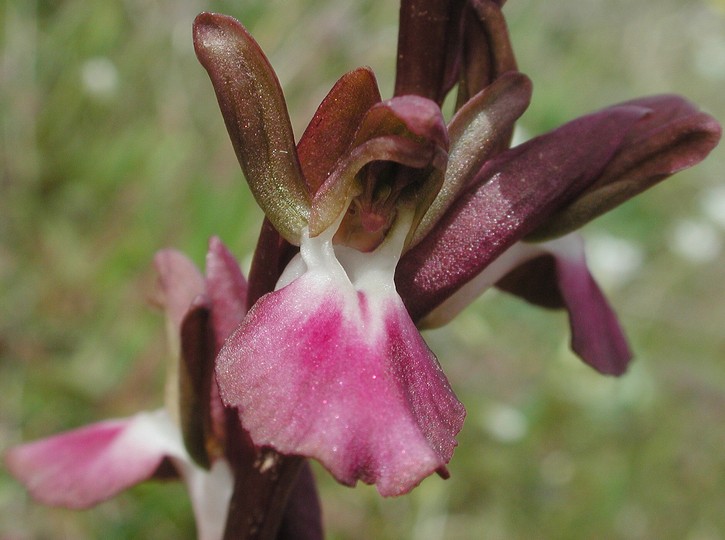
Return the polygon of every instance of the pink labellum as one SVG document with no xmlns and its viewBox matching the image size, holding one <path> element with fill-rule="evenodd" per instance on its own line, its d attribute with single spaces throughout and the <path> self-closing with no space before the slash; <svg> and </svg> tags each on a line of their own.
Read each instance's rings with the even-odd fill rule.
<svg viewBox="0 0 725 540">
<path fill-rule="evenodd" d="M 261 298 L 223 348 L 217 360 L 217 376 L 224 403 L 239 408 L 241 420 L 257 446 L 271 446 L 281 453 L 316 457 L 341 482 L 352 486 L 358 479 L 376 484 L 381 494 L 389 496 L 406 493 L 450 460 L 465 413 L 451 389 L 436 360 L 415 327 L 394 288 L 393 274 L 405 234 L 396 234 L 374 252 L 365 254 L 349 248 L 332 249 L 334 226 L 315 238 L 303 235 L 300 255 L 290 263 L 278 286 L 278 290 Z"/>
</svg>

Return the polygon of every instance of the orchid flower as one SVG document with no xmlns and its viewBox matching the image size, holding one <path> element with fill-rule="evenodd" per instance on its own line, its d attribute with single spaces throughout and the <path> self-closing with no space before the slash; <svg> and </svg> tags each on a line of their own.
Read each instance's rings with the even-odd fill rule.
<svg viewBox="0 0 725 540">
<path fill-rule="evenodd" d="M 295 144 L 282 91 L 272 68 L 257 43 L 237 20 L 203 12 L 194 23 L 194 47 L 212 82 L 235 151 L 252 192 L 266 216 L 250 274 L 249 312 L 217 356 L 216 374 L 223 403 L 235 408 L 255 444 L 286 454 L 317 458 L 341 483 L 352 485 L 358 480 L 376 485 L 383 496 L 407 493 L 433 471 L 444 475 L 466 413 L 415 326 L 445 321 L 493 283 L 546 306 L 567 306 L 572 323 L 574 349 L 593 367 L 605 373 L 622 374 L 631 355 L 617 320 L 587 269 L 579 241 L 565 234 L 665 177 L 704 158 L 720 138 L 720 125 L 678 96 L 666 96 L 623 103 L 586 116 L 509 150 L 514 123 L 528 106 L 531 82 L 516 70 L 499 1 L 447 2 L 403 1 L 396 97 L 382 102 L 372 72 L 362 67 L 343 76 L 323 101 L 299 143 Z M 446 127 L 439 108 L 447 91 L 459 81 L 458 110 Z M 533 271 L 538 286 L 525 288 Z M 541 263 L 551 255 L 555 264 Z"/>
<path fill-rule="evenodd" d="M 143 412 L 128 418 L 104 421 L 13 448 L 5 456 L 11 472 L 26 485 L 31 494 L 41 503 L 78 509 L 93 506 L 136 484 L 155 477 L 179 476 L 187 484 L 197 525 L 198 537 L 203 540 L 221 539 L 225 529 L 227 510 L 234 486 L 234 469 L 238 460 L 239 430 L 234 430 L 236 415 L 230 416 L 219 399 L 213 374 L 213 360 L 216 351 L 245 314 L 246 281 L 233 257 L 218 239 L 212 238 L 207 258 L 207 275 L 202 276 L 191 261 L 175 250 L 160 251 L 155 258 L 166 315 L 173 361 L 168 374 L 166 407 L 152 412 Z"/>
</svg>

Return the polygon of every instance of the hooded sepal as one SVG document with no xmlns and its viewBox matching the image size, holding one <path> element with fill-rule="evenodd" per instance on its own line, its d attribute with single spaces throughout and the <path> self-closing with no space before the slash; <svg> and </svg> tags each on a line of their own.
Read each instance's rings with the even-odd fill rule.
<svg viewBox="0 0 725 540">
<path fill-rule="evenodd" d="M 382 101 L 374 74 L 369 68 L 359 68 L 342 76 L 336 83 L 321 103 L 301 138 L 297 148 L 301 165 L 308 184 L 309 192 L 314 195 L 349 149 L 368 110 L 376 103 Z"/>
<path fill-rule="evenodd" d="M 447 163 L 448 138 L 445 124 L 439 106 L 430 100 L 419 96 L 403 96 L 376 103 L 365 114 L 347 153 L 340 158 L 334 169 L 314 196 L 310 221 L 310 235 L 315 236 L 331 226 L 340 214 L 350 206 L 350 212 L 341 228 L 342 242 L 367 251 L 379 245 L 396 215 L 396 207 L 410 200 L 423 208 L 421 214 L 436 194 L 441 184 L 429 178 L 432 170 L 444 171 Z M 359 232 L 364 241 L 357 244 L 354 236 Z"/>
</svg>

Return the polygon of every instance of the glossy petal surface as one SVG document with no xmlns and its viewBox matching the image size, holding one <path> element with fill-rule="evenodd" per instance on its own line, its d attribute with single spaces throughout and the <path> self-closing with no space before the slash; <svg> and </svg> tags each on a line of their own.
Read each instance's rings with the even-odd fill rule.
<svg viewBox="0 0 725 540">
<path fill-rule="evenodd" d="M 721 135 L 721 128 L 715 119 L 699 110 L 696 106 L 681 97 L 672 95 L 660 95 L 633 100 L 617 106 L 638 106 L 648 111 L 646 115 L 634 125 L 627 135 L 620 149 L 597 180 L 570 203 L 562 208 L 531 235 L 534 239 L 554 238 L 575 230 L 597 217 L 637 195 L 677 172 L 695 165 L 705 158 L 718 143 Z"/>
</svg>

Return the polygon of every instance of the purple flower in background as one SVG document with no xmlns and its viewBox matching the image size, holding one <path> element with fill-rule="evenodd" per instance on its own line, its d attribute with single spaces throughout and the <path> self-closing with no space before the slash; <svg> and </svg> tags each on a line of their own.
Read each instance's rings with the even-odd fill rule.
<svg viewBox="0 0 725 540">
<path fill-rule="evenodd" d="M 216 358 L 221 399 L 236 410 L 254 442 L 286 454 L 315 457 L 344 484 L 374 483 L 384 496 L 405 493 L 434 471 L 445 475 L 465 413 L 416 327 L 444 323 L 491 284 L 548 307 L 566 307 L 570 315 L 573 349 L 590 365 L 603 373 L 622 374 L 631 356 L 620 325 L 586 267 L 581 241 L 568 233 L 676 171 L 699 162 L 714 147 L 720 136 L 719 124 L 676 95 L 647 98 L 617 105 L 578 119 L 509 150 L 514 123 L 529 105 L 530 80 L 517 72 L 499 2 L 485 1 L 466 3 L 402 2 L 396 97 L 382 102 L 371 71 L 360 68 L 342 77 L 325 98 L 297 146 L 294 141 L 283 95 L 273 69 L 251 35 L 231 17 L 204 13 L 194 23 L 195 48 L 212 81 L 232 143 L 253 194 L 266 215 L 250 276 L 250 311 Z M 460 82 L 457 111 L 446 127 L 438 106 L 454 83 Z"/>
</svg>

